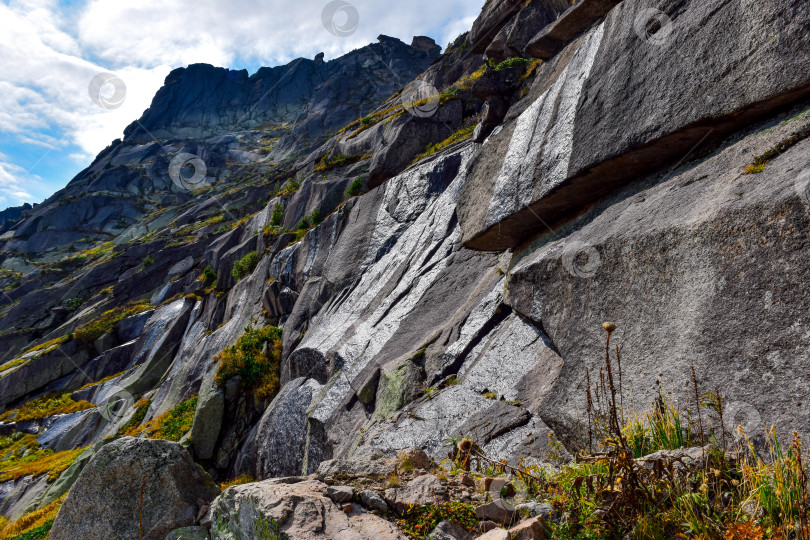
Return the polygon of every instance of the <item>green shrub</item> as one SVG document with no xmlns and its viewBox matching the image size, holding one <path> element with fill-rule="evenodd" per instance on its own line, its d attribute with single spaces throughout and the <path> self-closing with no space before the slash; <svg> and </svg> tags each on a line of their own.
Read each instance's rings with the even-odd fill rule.
<svg viewBox="0 0 810 540">
<path fill-rule="evenodd" d="M 310 218 L 312 225 L 316 226 L 320 224 L 323 220 L 321 213 L 319 209 L 315 209 L 312 213 L 310 217 Z"/>
<path fill-rule="evenodd" d="M 226 348 L 214 359 L 220 363 L 215 380 L 222 388 L 227 381 L 235 377 L 240 377 L 243 389 L 251 392 L 263 399 L 272 397 L 278 392 L 281 351 L 281 329 L 274 327 L 267 327 L 259 329 L 254 329 L 247 327 L 245 332 L 234 345 Z"/>
<path fill-rule="evenodd" d="M 443 141 L 436 144 L 429 144 L 427 147 L 425 152 L 417 157 L 414 161 L 414 163 L 432 155 L 457 142 L 471 137 L 475 129 L 475 125 L 470 127 L 461 129 Z"/>
<path fill-rule="evenodd" d="M 297 230 L 305 230 L 309 229 L 310 225 L 309 217 L 305 216 L 299 223 L 297 228 L 299 229 Z"/>
<path fill-rule="evenodd" d="M 53 518 L 42 525 L 17 536 L 11 537 L 11 540 L 45 540 L 49 537 L 49 533 L 55 520 Z"/>
<path fill-rule="evenodd" d="M 361 195 L 363 191 L 363 182 L 359 176 L 354 180 L 353 180 L 348 189 L 347 194 L 351 197 L 353 197 Z"/>
<path fill-rule="evenodd" d="M 217 280 L 217 276 L 216 272 L 212 269 L 210 265 L 205 267 L 202 276 L 202 280 L 205 287 L 209 287 L 214 284 Z"/>
<path fill-rule="evenodd" d="M 152 255 L 148 255 L 144 258 L 143 263 L 143 267 L 146 268 L 154 264 L 155 260 L 150 256 Z"/>
<path fill-rule="evenodd" d="M 270 225 L 274 227 L 280 226 L 283 220 L 284 212 L 284 207 L 278 202 L 274 207 L 271 217 Z"/>
<path fill-rule="evenodd" d="M 494 67 L 495 71 L 498 71 L 515 67 L 521 67 L 525 68 L 530 62 L 530 60 L 524 58 L 518 57 L 514 57 L 505 60 L 498 64 Z"/>
<path fill-rule="evenodd" d="M 232 276 L 238 281 L 251 274 L 257 265 L 259 260 L 258 252 L 252 251 L 239 260 L 234 263 L 232 271 Z"/>
</svg>

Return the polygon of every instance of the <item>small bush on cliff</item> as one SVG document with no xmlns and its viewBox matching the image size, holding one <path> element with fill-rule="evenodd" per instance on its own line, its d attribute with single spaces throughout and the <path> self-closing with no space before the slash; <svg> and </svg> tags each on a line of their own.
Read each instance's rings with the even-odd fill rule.
<svg viewBox="0 0 810 540">
<path fill-rule="evenodd" d="M 278 390 L 281 353 L 281 329 L 274 327 L 268 327 L 257 329 L 247 327 L 242 337 L 233 345 L 223 350 L 214 360 L 220 362 L 215 381 L 223 388 L 227 381 L 236 377 L 240 377 L 243 389 L 252 392 L 261 399 L 272 398 Z"/>
<path fill-rule="evenodd" d="M 284 211 L 284 207 L 280 203 L 276 203 L 274 207 L 271 217 L 270 225 L 273 227 L 279 227 L 283 221 Z"/>
<path fill-rule="evenodd" d="M 252 251 L 234 263 L 232 270 L 232 276 L 238 281 L 251 274 L 258 264 L 259 258 L 257 251 Z"/>
<path fill-rule="evenodd" d="M 361 195 L 363 190 L 363 184 L 362 180 L 359 176 L 353 180 L 348 189 L 347 194 L 351 197 L 353 197 Z"/>
<path fill-rule="evenodd" d="M 524 68 L 529 65 L 531 61 L 527 59 L 519 57 L 515 57 L 513 58 L 509 58 L 505 60 L 498 64 L 494 67 L 495 71 L 498 71 L 515 67 L 519 67 Z"/>
<path fill-rule="evenodd" d="M 345 155 L 341 153 L 333 156 L 325 155 L 316 166 L 314 170 L 320 172 L 350 165 L 366 159 L 370 159 L 373 156 L 369 154 L 367 155 Z M 363 123 L 362 126 L 371 125 L 370 120 L 368 124 Z"/>
<path fill-rule="evenodd" d="M 207 288 L 213 285 L 217 280 L 217 275 L 210 265 L 205 267 L 201 276 L 204 286 Z"/>
<path fill-rule="evenodd" d="M 466 127 L 461 129 L 443 141 L 436 144 L 429 144 L 427 147 L 425 152 L 415 158 L 414 163 L 415 163 L 425 158 L 435 154 L 454 143 L 471 137 L 475 129 L 475 126 Z"/>
</svg>

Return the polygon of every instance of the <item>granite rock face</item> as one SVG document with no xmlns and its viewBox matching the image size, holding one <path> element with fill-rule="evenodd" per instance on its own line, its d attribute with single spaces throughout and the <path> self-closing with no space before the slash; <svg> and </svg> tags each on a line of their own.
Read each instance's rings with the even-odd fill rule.
<svg viewBox="0 0 810 540">
<path fill-rule="evenodd" d="M 806 299 L 799 284 L 806 279 L 802 258 L 807 218 L 808 141 L 801 142 L 781 155 L 758 176 L 745 175 L 743 168 L 756 156 L 810 124 L 805 111 L 801 120 L 786 120 L 771 129 L 750 135 L 669 173 L 640 180 L 594 207 L 562 236 L 545 235 L 516 255 L 506 302 L 518 312 L 541 325 L 565 361 L 553 383 L 538 393 L 541 417 L 560 434 L 564 431 L 572 440 L 578 417 L 575 409 L 584 402 L 585 367 L 598 371 L 600 361 L 594 353 L 605 338 L 599 324 L 608 319 L 619 325 L 615 336 L 623 345 L 624 386 L 637 402 L 652 403 L 657 380 L 668 390 L 688 401 L 684 383 L 693 363 L 703 391 L 720 388 L 729 401 L 729 431 L 742 424 L 747 433 L 763 434 L 766 426 L 777 425 L 788 436 L 787 424 L 802 432 L 810 431 L 810 419 L 797 413 L 809 386 L 801 371 L 807 369 L 805 352 Z"/>
<path fill-rule="evenodd" d="M 755 2 L 748 7 L 722 1 L 668 2 L 656 11 L 642 0 L 622 2 L 606 18 L 552 59 L 545 76 L 537 77 L 529 104 L 519 114 L 508 119 L 499 133 L 491 138 L 475 161 L 458 207 L 465 246 L 481 249 L 511 249 L 566 216 L 638 176 L 688 157 L 697 145 L 710 145 L 754 120 L 810 94 L 810 41 L 807 30 L 810 20 L 810 9 L 804 1 Z M 662 26 L 653 35 L 647 25 L 652 18 Z"/>
</svg>

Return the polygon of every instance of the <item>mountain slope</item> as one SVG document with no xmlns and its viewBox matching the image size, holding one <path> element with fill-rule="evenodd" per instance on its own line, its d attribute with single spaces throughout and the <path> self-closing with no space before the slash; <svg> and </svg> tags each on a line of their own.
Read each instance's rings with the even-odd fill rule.
<svg viewBox="0 0 810 540">
<path fill-rule="evenodd" d="M 693 377 L 702 392 L 720 392 L 727 404 L 724 433 L 733 438 L 740 423 L 757 446 L 771 424 L 782 438 L 810 434 L 810 420 L 800 413 L 808 390 L 806 267 L 810 140 L 810 6 L 799 0 L 771 0 L 743 6 L 721 0 L 673 0 L 653 10 L 644 0 L 493 2 L 487 2 L 473 28 L 441 54 L 381 37 L 380 42 L 328 63 L 302 60 L 253 75 L 200 65 L 173 72 L 145 115 L 64 190 L 25 216 L 4 235 L 6 303 L 0 323 L 0 404 L 13 412 L 0 426 L 4 434 L 33 433 L 44 448 L 71 452 L 120 435 L 175 436 L 214 479 L 300 477 L 302 495 L 279 479 L 228 491 L 212 507 L 222 521 L 200 520 L 214 538 L 248 538 L 237 516 L 260 514 L 284 531 L 299 531 L 299 521 L 267 510 L 279 501 L 315 500 L 329 519 L 311 537 L 328 537 L 333 527 L 363 527 L 322 500 L 319 482 L 357 467 L 381 471 L 398 452 L 418 446 L 440 463 L 459 437 L 470 437 L 486 457 L 516 466 L 564 459 L 584 446 L 589 377 L 597 377 L 604 355 L 602 322 L 613 320 L 622 352 L 620 388 L 640 410 L 664 396 L 683 405 L 694 402 Z M 53 501 L 46 476 L 33 474 L 2 483 L 2 512 L 13 516 Z M 51 392 L 67 392 L 82 410 L 51 409 L 44 417 L 15 422 L 24 405 Z M 82 526 L 75 496 L 56 522 L 63 538 Z M 186 152 L 185 167 L 173 182 L 171 160 Z M 403 501 L 375 486 L 395 513 Z M 375 508 L 369 494 L 356 505 Z M 469 491 L 463 501 L 484 503 Z"/>
</svg>

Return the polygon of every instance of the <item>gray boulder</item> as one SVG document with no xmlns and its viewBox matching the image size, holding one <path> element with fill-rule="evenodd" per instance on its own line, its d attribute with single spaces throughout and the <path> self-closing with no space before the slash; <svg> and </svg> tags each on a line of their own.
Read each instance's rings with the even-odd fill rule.
<svg viewBox="0 0 810 540">
<path fill-rule="evenodd" d="M 180 527 L 193 525 L 200 510 L 200 502 L 212 501 L 220 491 L 207 474 L 197 465 L 179 444 L 158 440 L 136 439 L 126 437 L 108 444 L 101 449 L 86 466 L 71 489 L 54 522 L 49 536 L 54 540 L 72 540 L 80 538 L 107 538 L 164 540 L 169 532 Z"/>
</svg>

